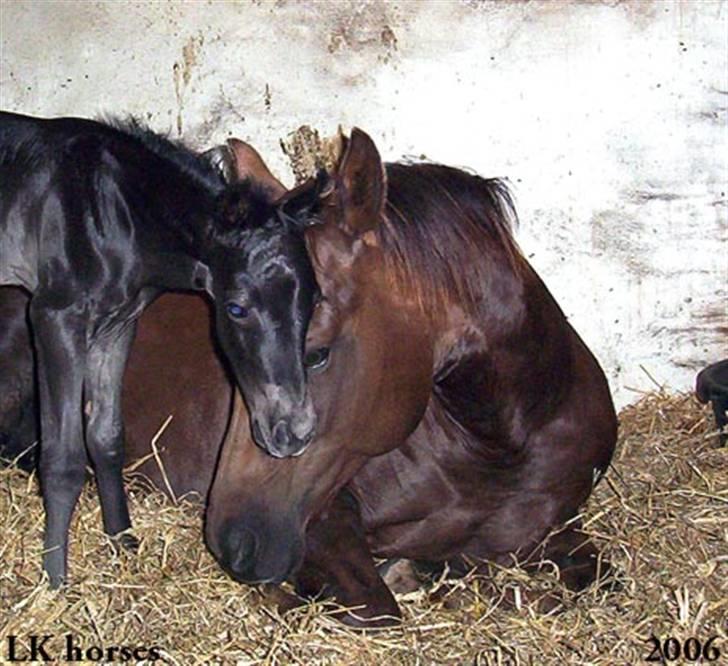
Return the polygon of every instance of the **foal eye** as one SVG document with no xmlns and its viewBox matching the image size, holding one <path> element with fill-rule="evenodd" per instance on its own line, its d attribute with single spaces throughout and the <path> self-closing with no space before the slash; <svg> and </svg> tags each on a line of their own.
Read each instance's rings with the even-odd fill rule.
<svg viewBox="0 0 728 666">
<path fill-rule="evenodd" d="M 330 351 L 329 348 L 323 347 L 307 352 L 305 355 L 303 361 L 306 368 L 312 370 L 323 368 L 327 363 L 329 359 L 329 355 Z"/>
<path fill-rule="evenodd" d="M 248 309 L 234 302 L 226 303 L 226 309 L 228 313 L 232 318 L 239 319 L 243 319 L 247 317 L 249 313 Z"/>
</svg>

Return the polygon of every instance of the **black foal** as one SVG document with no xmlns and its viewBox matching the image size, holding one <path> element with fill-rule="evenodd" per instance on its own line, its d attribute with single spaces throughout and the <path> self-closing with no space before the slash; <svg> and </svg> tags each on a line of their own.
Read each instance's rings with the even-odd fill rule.
<svg viewBox="0 0 728 666">
<path fill-rule="evenodd" d="M 0 112 L 0 285 L 21 285 L 32 295 L 29 310 L 37 361 L 41 427 L 40 480 L 46 514 L 44 567 L 54 588 L 65 580 L 69 523 L 83 483 L 87 452 L 95 471 L 106 532 L 132 548 L 136 541 L 125 533 L 131 523 L 122 479 L 123 431 L 120 404 L 121 381 L 137 318 L 148 304 L 164 290 L 206 289 L 216 301 L 217 333 L 254 418 L 254 433 L 260 445 L 289 452 L 308 443 L 314 427 L 313 409 L 305 391 L 305 372 L 296 352 L 288 355 L 290 362 L 280 363 L 280 349 L 302 349 L 311 306 L 309 285 L 299 285 L 292 276 L 284 291 L 265 290 L 269 274 L 301 272 L 265 258 L 280 255 L 261 230 L 259 258 L 243 257 L 237 249 L 246 237 L 246 219 L 284 191 L 280 186 L 258 188 L 246 180 L 228 187 L 212 162 L 132 122 L 107 124 L 73 118 L 45 120 Z M 260 318 L 255 304 L 272 299 L 294 304 L 293 323 Z M 239 176 L 246 176 L 248 154 L 241 143 L 229 141 L 229 160 Z"/>
</svg>

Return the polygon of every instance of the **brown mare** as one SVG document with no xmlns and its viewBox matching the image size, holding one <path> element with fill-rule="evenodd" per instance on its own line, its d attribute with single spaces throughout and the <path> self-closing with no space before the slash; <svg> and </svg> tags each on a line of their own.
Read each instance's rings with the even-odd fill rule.
<svg viewBox="0 0 728 666">
<path fill-rule="evenodd" d="M 328 363 L 308 377 L 318 420 L 317 435 L 307 451 L 296 459 L 273 460 L 252 443 L 245 410 L 238 399 L 208 501 L 206 536 L 212 552 L 231 575 L 244 582 L 278 582 L 293 577 L 300 595 L 330 595 L 346 606 L 364 606 L 346 619 L 399 616 L 397 604 L 375 569 L 372 557 L 413 559 L 431 568 L 446 562 L 457 571 L 466 566 L 547 558 L 559 565 L 566 586 L 579 590 L 595 578 L 598 552 L 581 532 L 575 516 L 612 459 L 618 425 L 604 373 L 514 242 L 509 224 L 514 212 L 504 184 L 433 164 L 383 166 L 372 139 L 356 129 L 307 224 L 306 241 L 322 295 L 308 329 L 307 348 L 329 349 Z M 305 191 L 282 203 L 282 212 L 295 211 Z M 544 544 L 545 536 L 569 523 Z"/>
</svg>

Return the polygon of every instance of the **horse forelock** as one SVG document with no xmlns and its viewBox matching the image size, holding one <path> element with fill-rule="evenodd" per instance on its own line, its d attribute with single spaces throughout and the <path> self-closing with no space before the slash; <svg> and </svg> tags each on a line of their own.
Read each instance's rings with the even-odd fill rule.
<svg viewBox="0 0 728 666">
<path fill-rule="evenodd" d="M 268 230 L 275 234 L 283 234 L 289 230 L 289 225 L 277 213 L 276 207 L 271 203 L 268 195 L 261 185 L 252 180 L 247 179 L 224 188 L 218 197 L 215 213 L 211 221 L 209 240 L 230 248 L 238 249 L 247 243 L 252 233 L 261 230 Z"/>
<path fill-rule="evenodd" d="M 377 235 L 387 263 L 389 280 L 392 288 L 409 294 L 425 313 L 435 314 L 450 303 L 454 302 L 476 311 L 483 302 L 485 285 L 493 271 L 507 270 L 518 276 L 525 261 L 512 234 L 517 218 L 511 195 L 504 181 L 499 179 L 485 179 L 461 170 L 436 164 L 397 164 L 387 164 L 388 192 L 385 220 L 378 228 Z"/>
</svg>

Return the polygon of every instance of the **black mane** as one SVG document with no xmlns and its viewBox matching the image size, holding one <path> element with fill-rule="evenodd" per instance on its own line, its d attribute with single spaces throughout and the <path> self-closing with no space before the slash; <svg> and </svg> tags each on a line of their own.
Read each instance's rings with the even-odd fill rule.
<svg viewBox="0 0 728 666">
<path fill-rule="evenodd" d="M 208 221 L 207 240 L 233 248 L 241 248 L 253 230 L 265 228 L 281 230 L 281 224 L 288 229 L 284 219 L 278 216 L 265 191 L 251 179 L 232 184 L 226 182 L 222 173 L 209 159 L 191 150 L 180 141 L 173 140 L 152 130 L 137 118 L 130 116 L 126 118 L 106 118 L 103 123 L 135 139 L 187 176 L 193 178 L 216 195 L 215 213 Z"/>
<path fill-rule="evenodd" d="M 178 171 L 216 193 L 220 192 L 226 184 L 222 175 L 209 159 L 187 147 L 182 141 L 176 141 L 152 130 L 141 120 L 132 116 L 124 118 L 112 117 L 101 119 L 102 123 L 136 140 L 146 148 L 168 162 L 173 164 Z"/>
</svg>

